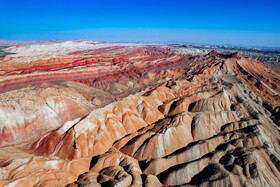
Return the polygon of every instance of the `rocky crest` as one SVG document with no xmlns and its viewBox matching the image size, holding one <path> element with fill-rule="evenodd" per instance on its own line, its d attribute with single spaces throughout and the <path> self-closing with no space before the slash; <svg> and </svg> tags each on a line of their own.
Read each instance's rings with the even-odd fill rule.
<svg viewBox="0 0 280 187">
<path fill-rule="evenodd" d="M 38 52 L 32 57 L 19 55 L 25 51 L 31 50 L 32 46 L 9 50 L 20 52 L 16 55 L 6 57 L 1 63 L 2 72 L 0 102 L 1 127 L 0 140 L 0 186 L 53 186 L 57 185 L 80 186 L 212 186 L 280 186 L 280 108 L 280 76 L 259 61 L 243 57 L 237 53 L 219 53 L 214 51 L 206 55 L 177 54 L 175 50 L 171 50 L 158 46 L 146 46 L 106 44 L 95 44 L 81 43 L 82 47 L 93 45 L 95 49 L 78 50 L 70 48 L 62 53 L 59 47 L 51 59 L 43 60 L 44 50 Z M 26 59 L 34 59 L 26 64 Z M 13 62 L 15 66 L 8 66 Z"/>
</svg>

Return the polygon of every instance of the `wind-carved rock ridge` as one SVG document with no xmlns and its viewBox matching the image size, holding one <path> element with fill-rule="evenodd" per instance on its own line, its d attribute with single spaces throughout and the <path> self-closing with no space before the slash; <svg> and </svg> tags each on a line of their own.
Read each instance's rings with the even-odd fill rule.
<svg viewBox="0 0 280 187">
<path fill-rule="evenodd" d="M 110 102 L 104 106 L 89 105 L 89 112 L 64 122 L 64 125 L 51 129 L 43 135 L 38 136 L 36 140 L 28 141 L 23 147 L 27 155 L 23 158 L 17 158 L 5 159 L 0 162 L 1 185 L 35 185 L 50 186 L 56 184 L 75 186 L 186 186 L 279 186 L 280 171 L 279 126 L 280 119 L 279 76 L 263 64 L 255 60 L 244 58 L 238 54 L 225 54 L 213 52 L 204 56 L 194 56 L 169 72 L 166 68 L 163 73 L 158 70 L 144 75 L 138 79 L 140 84 L 147 85 L 149 77 L 155 77 L 158 83 L 153 82 L 153 87 L 130 96 L 123 96 L 117 102 L 108 92 L 107 99 L 111 98 Z M 100 103 L 104 97 L 85 93 L 92 92 L 92 88 L 83 91 L 82 96 L 74 95 L 71 91 L 71 97 L 80 102 L 90 102 Z M 171 77 L 171 80 L 164 81 L 157 75 Z M 60 108 L 52 107 L 56 111 L 60 112 Z M 91 50 L 82 53 L 90 54 Z M 125 55 L 133 55 L 128 51 Z"/>
</svg>

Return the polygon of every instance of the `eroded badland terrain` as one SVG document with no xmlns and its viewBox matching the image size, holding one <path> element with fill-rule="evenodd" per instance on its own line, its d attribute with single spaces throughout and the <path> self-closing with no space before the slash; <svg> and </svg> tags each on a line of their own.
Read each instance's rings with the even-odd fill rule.
<svg viewBox="0 0 280 187">
<path fill-rule="evenodd" d="M 212 51 L 207 54 L 182 53 L 162 45 L 94 42 L 90 41 L 68 41 L 64 42 L 37 43 L 30 45 L 13 46 L 5 49 L 6 53 L 13 53 L 0 59 L 0 186 L 131 186 L 280 186 L 280 76 L 262 62 L 243 56 L 238 53 Z"/>
</svg>

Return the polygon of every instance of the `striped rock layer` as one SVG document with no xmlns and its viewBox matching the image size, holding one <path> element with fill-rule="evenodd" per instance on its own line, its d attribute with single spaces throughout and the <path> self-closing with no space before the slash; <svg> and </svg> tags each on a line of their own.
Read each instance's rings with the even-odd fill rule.
<svg viewBox="0 0 280 187">
<path fill-rule="evenodd" d="M 80 72 L 71 70 L 75 63 L 57 61 L 57 69 L 50 70 L 48 65 L 44 66 L 34 62 L 33 70 L 9 70 L 9 74 L 5 74 L 0 82 L 4 91 L 0 95 L 1 130 L 0 135 L 0 186 L 7 186 L 135 186 L 280 186 L 280 95 L 280 76 L 260 62 L 237 54 L 228 54 L 212 52 L 207 55 L 176 54 L 176 52 L 157 46 L 106 46 L 107 48 L 90 49 L 78 51 L 68 50 L 65 58 L 76 56 L 76 58 L 99 58 L 105 54 L 113 58 L 120 57 L 119 61 L 109 60 L 105 63 L 115 63 L 122 69 L 116 70 L 110 69 L 111 65 L 104 65 L 103 70 L 91 69 L 85 63 Z M 16 56 L 4 59 L 5 63 L 13 59 L 19 63 L 29 57 Z M 87 71 L 92 73 L 77 79 L 72 77 Z M 62 54 L 55 51 L 54 58 Z M 50 78 L 39 77 L 51 77 L 52 82 L 44 82 Z M 12 80 L 19 80 L 8 86 Z M 88 46 L 82 43 L 77 45 Z M 106 61 L 100 60 L 101 64 Z"/>
</svg>

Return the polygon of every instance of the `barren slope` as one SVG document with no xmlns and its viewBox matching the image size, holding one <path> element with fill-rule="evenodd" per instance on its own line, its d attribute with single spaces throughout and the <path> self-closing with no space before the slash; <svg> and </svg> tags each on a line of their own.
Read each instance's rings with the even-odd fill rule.
<svg viewBox="0 0 280 187">
<path fill-rule="evenodd" d="M 64 52 L 58 51 L 50 61 L 44 61 L 41 52 L 35 54 L 36 58 L 27 65 L 21 60 L 30 58 L 31 54 L 24 57 L 19 55 L 4 59 L 2 63 L 2 90 L 7 90 L 0 94 L 1 112 L 0 156 L 0 185 L 33 186 L 52 186 L 56 185 L 81 186 L 239 186 L 280 186 L 280 149 L 279 145 L 280 133 L 280 76 L 258 61 L 243 57 L 237 53 L 227 54 L 212 52 L 207 55 L 194 56 L 189 54 L 178 55 L 175 51 L 155 46 L 116 45 L 97 48 L 97 43 L 94 49 L 90 49 Z M 73 80 L 92 86 L 90 87 L 83 84 L 59 80 Z M 11 62 L 16 64 L 12 67 L 8 66 Z M 20 88 L 14 88 L 24 85 L 30 85 Z M 82 43 L 82 48 L 89 44 Z M 57 56 L 62 55 L 65 61 Z M 57 82 L 43 82 L 49 80 Z"/>
</svg>

